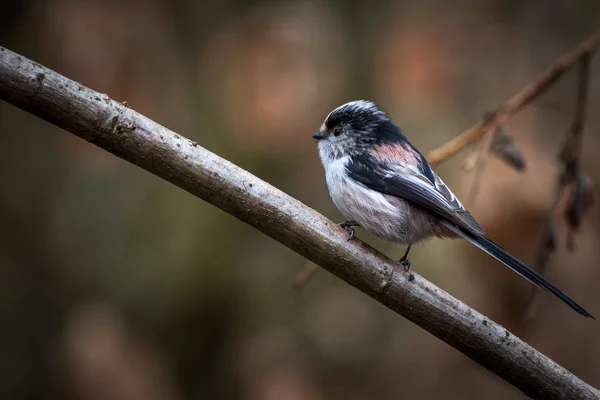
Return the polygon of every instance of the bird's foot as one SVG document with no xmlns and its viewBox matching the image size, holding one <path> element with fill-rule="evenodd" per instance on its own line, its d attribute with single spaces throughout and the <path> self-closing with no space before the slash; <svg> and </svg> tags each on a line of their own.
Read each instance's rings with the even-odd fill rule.
<svg viewBox="0 0 600 400">
<path fill-rule="evenodd" d="M 412 246 L 412 244 L 413 243 L 409 244 L 403 256 L 399 261 L 400 265 L 404 267 L 405 272 L 408 272 L 410 269 L 411 263 L 409 259 L 408 258 L 409 253 Z"/>
<path fill-rule="evenodd" d="M 399 260 L 399 264 L 404 268 L 405 272 L 406 272 L 410 271 L 411 263 L 409 259 L 408 258 L 404 258 Z"/>
<path fill-rule="evenodd" d="M 352 228 L 354 227 L 358 227 L 360 226 L 357 222 L 352 220 L 347 220 L 349 221 L 344 221 L 337 224 L 337 225 L 341 227 L 349 233 L 349 238 L 346 240 L 349 240 L 353 238 L 356 231 Z"/>
</svg>

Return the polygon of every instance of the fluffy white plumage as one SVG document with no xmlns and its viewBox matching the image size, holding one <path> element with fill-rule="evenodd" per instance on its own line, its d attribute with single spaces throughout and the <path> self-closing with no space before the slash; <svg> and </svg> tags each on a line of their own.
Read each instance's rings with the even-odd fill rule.
<svg viewBox="0 0 600 400">
<path fill-rule="evenodd" d="M 325 167 L 326 182 L 333 202 L 347 219 L 355 221 L 363 228 L 374 235 L 390 241 L 406 244 L 413 244 L 443 232 L 440 226 L 430 214 L 424 212 L 405 200 L 384 194 L 368 188 L 352 179 L 348 176 L 347 165 L 351 159 L 347 156 L 335 159 L 328 157 L 327 152 L 319 151 Z"/>
</svg>

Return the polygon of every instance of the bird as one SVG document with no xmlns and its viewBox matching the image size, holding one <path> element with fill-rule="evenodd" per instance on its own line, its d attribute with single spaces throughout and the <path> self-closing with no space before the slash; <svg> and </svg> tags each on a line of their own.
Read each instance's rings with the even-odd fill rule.
<svg viewBox="0 0 600 400">
<path fill-rule="evenodd" d="M 484 231 L 468 210 L 436 174 L 421 152 L 411 144 L 404 133 L 380 106 L 368 100 L 355 100 L 339 106 L 329 113 L 317 132 L 312 135 L 316 139 L 320 159 L 324 168 L 327 187 L 333 202 L 347 220 L 338 224 L 349 233 L 349 239 L 354 238 L 354 227 L 361 227 L 378 238 L 408 246 L 399 262 L 407 271 L 410 267 L 409 253 L 412 245 L 434 237 L 465 239 L 535 285 L 552 293 L 578 313 L 586 317 L 594 318 L 591 314 L 542 276 L 494 242 L 484 236 Z"/>
</svg>

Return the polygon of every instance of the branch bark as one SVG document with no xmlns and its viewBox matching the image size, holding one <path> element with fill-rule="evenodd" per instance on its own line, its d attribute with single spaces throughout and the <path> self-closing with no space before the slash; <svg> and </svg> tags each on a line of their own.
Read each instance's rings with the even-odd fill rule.
<svg viewBox="0 0 600 400">
<path fill-rule="evenodd" d="M 533 81 L 499 107 L 496 111 L 488 115 L 471 127 L 441 146 L 429 152 L 427 158 L 431 165 L 436 165 L 450 157 L 466 146 L 488 133 L 493 131 L 505 122 L 512 115 L 526 106 L 550 88 L 562 75 L 582 58 L 591 54 L 600 44 L 600 28 L 586 38 L 574 49 L 559 59 Z"/>
<path fill-rule="evenodd" d="M 203 148 L 196 143 L 169 130 L 126 106 L 0 46 L 0 98 L 64 129 L 174 184 L 249 224 L 332 273 L 449 344 L 533 398 L 540 399 L 599 399 L 598 391 L 500 326 L 413 272 L 405 272 L 391 260 L 359 240 L 347 240 L 347 233 L 322 215 L 237 166 Z"/>
</svg>

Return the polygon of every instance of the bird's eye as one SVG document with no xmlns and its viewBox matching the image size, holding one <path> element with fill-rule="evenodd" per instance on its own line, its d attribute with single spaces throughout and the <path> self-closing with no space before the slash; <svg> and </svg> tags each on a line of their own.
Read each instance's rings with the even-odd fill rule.
<svg viewBox="0 0 600 400">
<path fill-rule="evenodd" d="M 333 135 L 337 137 L 338 136 L 341 134 L 342 134 L 343 131 L 341 127 L 335 127 L 332 131 Z"/>
</svg>

